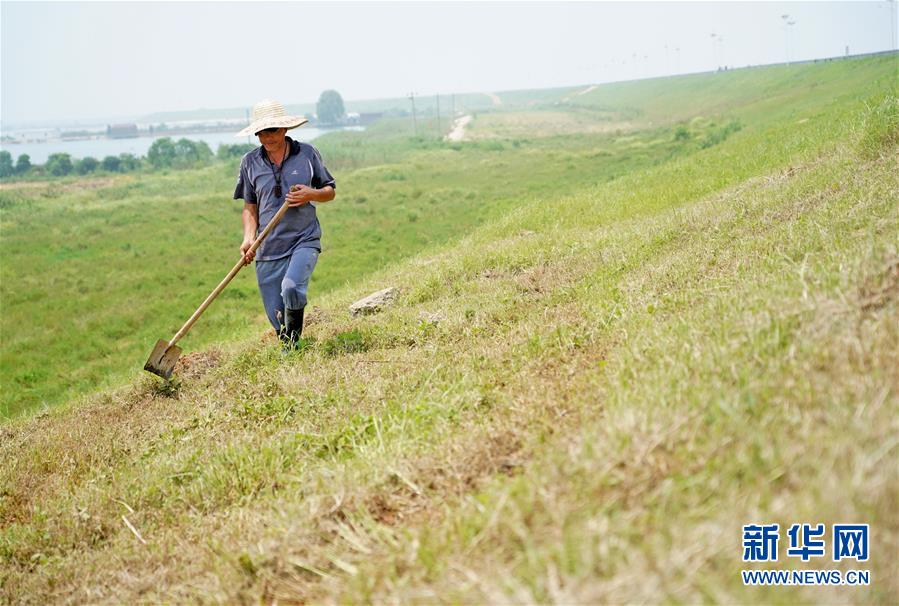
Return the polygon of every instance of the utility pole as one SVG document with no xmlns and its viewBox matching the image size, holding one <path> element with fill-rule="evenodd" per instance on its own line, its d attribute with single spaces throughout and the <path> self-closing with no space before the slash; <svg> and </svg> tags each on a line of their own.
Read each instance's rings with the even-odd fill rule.
<svg viewBox="0 0 899 606">
<path fill-rule="evenodd" d="M 789 65 L 789 56 L 788 33 L 786 24 L 789 19 L 789 14 L 782 14 L 781 18 L 784 25 L 785 54 L 785 60 Z"/>
<path fill-rule="evenodd" d="M 717 34 L 715 33 L 710 33 L 712 52 L 713 71 L 717 71 L 717 65 L 716 48 L 715 41 Z"/>
<path fill-rule="evenodd" d="M 436 109 L 437 125 L 438 135 L 441 131 L 440 122 L 440 101 L 439 94 L 440 93 L 436 94 Z"/>
<path fill-rule="evenodd" d="M 899 21 L 897 21 L 897 0 L 888 0 L 890 4 L 891 39 L 891 50 L 895 50 L 899 49 L 897 45 L 897 28 L 899 28 Z"/>
<path fill-rule="evenodd" d="M 793 26 L 795 26 L 796 22 L 795 20 L 791 20 L 787 22 L 788 30 L 788 31 L 792 31 Z M 789 60 L 791 63 L 792 58 L 788 58 L 788 62 Z M 788 33 L 788 38 L 792 37 Z M 795 44 L 795 38 L 793 35 L 794 41 L 794 46 Z"/>
<path fill-rule="evenodd" d="M 789 40 L 790 36 L 790 29 L 796 24 L 796 20 L 791 20 L 789 14 L 782 14 L 781 18 L 784 24 L 785 42 L 786 63 L 791 65 L 790 44 Z"/>
<path fill-rule="evenodd" d="M 415 93 L 410 91 L 409 95 L 409 99 L 411 100 L 413 120 L 415 136 L 419 135 L 418 134 L 417 127 L 417 120 L 414 99 Z"/>
<path fill-rule="evenodd" d="M 796 46 L 796 36 L 789 35 L 789 32 L 793 31 L 793 27 L 797 23 L 791 19 L 790 21 L 787 21 L 787 39 L 793 38 L 793 44 L 788 44 L 787 47 L 788 49 L 795 50 L 794 46 Z M 792 55 L 787 55 L 787 62 L 792 63 L 793 59 Z M 788 53 L 791 51 L 787 51 Z"/>
</svg>

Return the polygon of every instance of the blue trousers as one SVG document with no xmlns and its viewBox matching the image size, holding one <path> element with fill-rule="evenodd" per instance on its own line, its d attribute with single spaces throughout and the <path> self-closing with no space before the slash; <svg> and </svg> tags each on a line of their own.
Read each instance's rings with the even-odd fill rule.
<svg viewBox="0 0 899 606">
<path fill-rule="evenodd" d="M 280 259 L 256 262 L 256 273 L 258 285 L 268 319 L 277 332 L 283 327 L 285 308 L 296 310 L 306 306 L 309 281 L 317 262 L 319 251 L 313 248 L 297 248 L 291 255 Z"/>
</svg>

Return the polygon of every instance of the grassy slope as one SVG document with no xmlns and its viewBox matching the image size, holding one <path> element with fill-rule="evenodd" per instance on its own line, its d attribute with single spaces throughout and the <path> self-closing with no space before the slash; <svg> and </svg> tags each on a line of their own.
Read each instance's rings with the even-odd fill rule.
<svg viewBox="0 0 899 606">
<path fill-rule="evenodd" d="M 192 357 L 178 385 L 165 386 L 148 377 L 116 392 L 98 395 L 77 408 L 10 423 L 2 428 L 4 459 L 15 462 L 0 471 L 1 595 L 29 600 L 123 601 L 192 598 L 256 601 L 261 597 L 353 601 L 828 601 L 895 602 L 899 480 L 894 466 L 899 402 L 899 241 L 894 65 L 871 61 L 866 85 L 821 98 L 801 114 L 749 125 L 720 144 L 579 188 L 568 195 L 526 194 L 511 210 L 451 247 L 402 262 L 325 296 L 307 350 L 286 358 L 258 339 L 236 343 Z M 748 521 L 871 522 L 873 588 L 746 590 L 738 582 L 740 526 Z M 402 287 L 401 304 L 369 320 L 349 320 L 342 310 L 353 297 L 388 283 Z M 865 113 L 862 102 L 880 90 L 893 96 L 892 109 Z M 125 527 L 122 515 L 141 532 L 145 546 Z M 419 170 L 414 161 L 391 170 Z"/>
<path fill-rule="evenodd" d="M 535 132 L 560 132 L 592 130 L 598 132 L 610 132 L 722 117 L 739 120 L 745 125 L 765 124 L 777 120 L 800 119 L 830 105 L 838 105 L 867 87 L 875 71 L 882 77 L 890 77 L 888 65 L 896 58 L 887 57 L 874 60 L 877 68 L 862 60 L 866 68 L 858 69 L 860 61 L 838 61 L 821 63 L 812 67 L 802 65 L 736 70 L 712 75 L 698 74 L 674 78 L 660 78 L 603 85 L 592 90 L 580 89 L 584 94 L 559 93 L 557 97 L 545 97 L 538 107 L 539 111 L 519 111 L 479 113 L 472 127 L 472 134 L 479 138 L 495 137 L 498 133 L 507 137 L 524 136 Z"/>
<path fill-rule="evenodd" d="M 240 204 L 230 200 L 233 183 L 232 167 L 215 166 L 200 170 L 104 179 L 70 180 L 48 185 L 19 184 L 0 191 L 0 227 L 7 248 L 0 269 L 0 296 L 3 302 L 0 416 L 12 416 L 126 380 L 142 366 L 155 340 L 171 336 L 231 267 L 240 237 Z M 559 170 L 546 161 L 557 153 L 551 140 L 526 146 L 506 144 L 444 146 L 434 139 L 411 139 L 411 123 L 390 120 L 367 135 L 351 132 L 326 138 L 319 145 L 338 179 L 339 197 L 335 204 L 321 208 L 326 249 L 311 285 L 311 299 L 412 254 L 458 237 L 514 205 L 519 197 L 537 192 L 571 192 L 635 167 L 646 166 L 689 150 L 666 139 L 643 148 L 614 145 L 591 136 L 565 142 L 563 180 L 553 180 Z M 246 336 L 264 327 L 252 271 L 243 271 L 181 344 L 190 352 L 224 339 Z M 597 168 L 595 152 L 615 157 Z M 641 136 L 648 143 L 653 133 Z"/>
</svg>

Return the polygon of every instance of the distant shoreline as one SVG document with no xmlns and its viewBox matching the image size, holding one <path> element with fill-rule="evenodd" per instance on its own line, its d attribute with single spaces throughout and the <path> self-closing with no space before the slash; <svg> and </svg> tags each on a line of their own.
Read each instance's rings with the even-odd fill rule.
<svg viewBox="0 0 899 606">
<path fill-rule="evenodd" d="M 32 164 L 44 164 L 53 153 L 67 153 L 74 159 L 93 157 L 100 160 L 109 155 L 117 156 L 123 153 L 131 154 L 138 157 L 146 155 L 149 149 L 156 140 L 165 137 L 176 139 L 183 138 L 205 142 L 214 154 L 220 145 L 248 144 L 259 145 L 254 137 L 240 137 L 234 136 L 240 127 L 233 126 L 211 129 L 169 129 L 151 132 L 140 130 L 137 137 L 111 138 L 104 133 L 99 133 L 95 136 L 85 136 L 65 139 L 59 137 L 21 142 L 0 141 L 0 149 L 10 153 L 14 160 L 21 155 L 28 155 Z M 333 128 L 315 128 L 306 126 L 296 131 L 295 137 L 302 141 L 310 141 L 327 132 L 333 132 Z M 343 127 L 358 130 L 364 127 Z"/>
</svg>

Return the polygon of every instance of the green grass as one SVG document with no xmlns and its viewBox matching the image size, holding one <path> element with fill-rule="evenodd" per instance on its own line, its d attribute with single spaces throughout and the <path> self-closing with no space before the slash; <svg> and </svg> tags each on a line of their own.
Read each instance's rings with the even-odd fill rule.
<svg viewBox="0 0 899 606">
<path fill-rule="evenodd" d="M 246 328 L 248 335 L 194 354 L 174 384 L 148 376 L 42 414 L 14 419 L 0 427 L 0 553 L 0 595 L 10 601 L 452 603 L 562 602 L 895 603 L 899 595 L 893 557 L 899 547 L 896 458 L 899 402 L 899 177 L 897 169 L 895 82 L 883 79 L 883 62 L 854 62 L 850 87 L 833 85 L 839 100 L 827 95 L 782 93 L 802 109 L 798 120 L 788 106 L 764 119 L 742 104 L 743 88 L 719 90 L 722 115 L 687 121 L 691 137 L 676 137 L 678 121 L 619 135 L 577 135 L 508 140 L 412 150 L 386 146 L 387 160 L 347 171 L 346 188 L 395 206 L 399 192 L 418 200 L 488 166 L 501 182 L 480 181 L 496 211 L 426 247 L 322 290 L 302 350 L 284 356 L 275 342 L 258 340 L 259 323 Z M 871 587 L 745 588 L 739 578 L 741 525 L 751 522 L 871 523 Z M 354 320 L 345 307 L 359 296 L 391 284 L 401 289 L 398 302 L 379 314 Z M 349 198 L 327 210 L 334 225 L 350 220 L 355 202 Z M 827 568 L 820 563 L 780 562 L 778 568 Z"/>
<path fill-rule="evenodd" d="M 66 179 L 38 186 L 13 184 L 0 191 L 0 225 L 7 248 L 0 270 L 0 296 L 3 302 L 0 416 L 12 416 L 62 402 L 77 395 L 121 382 L 141 368 L 157 339 L 171 337 L 233 265 L 241 236 L 240 203 L 231 199 L 234 167 L 218 165 L 198 170 L 91 180 Z M 515 206 L 522 197 L 567 193 L 603 182 L 625 172 L 693 152 L 665 131 L 649 131 L 624 144 L 590 136 L 566 139 L 558 137 L 532 142 L 446 144 L 414 136 L 389 121 L 368 133 L 337 133 L 323 139 L 320 146 L 338 181 L 338 200 L 319 209 L 324 233 L 323 252 L 310 287 L 311 300 L 410 255 L 457 238 Z M 212 343 L 257 332 L 264 326 L 253 273 L 244 269 L 181 343 L 190 352 Z"/>
<path fill-rule="evenodd" d="M 670 78 L 660 78 L 602 85 L 582 94 L 572 94 L 572 89 L 564 89 L 528 108 L 528 112 L 479 111 L 471 132 L 475 136 L 493 136 L 498 130 L 506 136 L 544 135 L 562 131 L 584 130 L 590 123 L 595 130 L 631 130 L 700 119 L 736 119 L 749 126 L 768 124 L 774 121 L 802 120 L 855 99 L 860 89 L 878 90 L 895 84 L 897 78 L 895 54 L 881 57 L 824 62 L 814 65 L 797 65 L 735 70 L 714 74 L 699 74 Z M 478 133 L 480 123 L 486 127 L 484 133 Z"/>
</svg>

